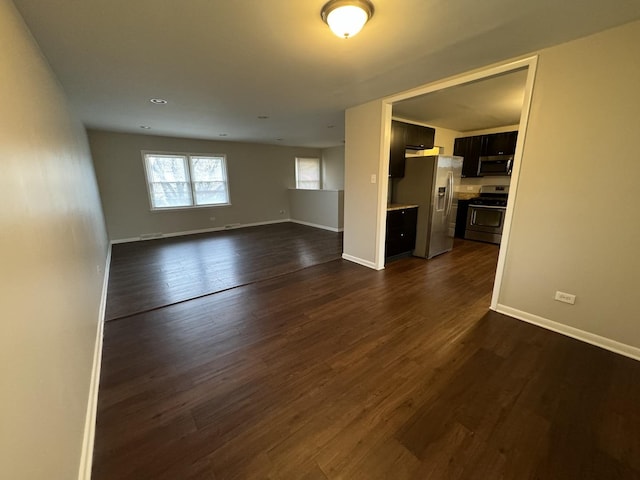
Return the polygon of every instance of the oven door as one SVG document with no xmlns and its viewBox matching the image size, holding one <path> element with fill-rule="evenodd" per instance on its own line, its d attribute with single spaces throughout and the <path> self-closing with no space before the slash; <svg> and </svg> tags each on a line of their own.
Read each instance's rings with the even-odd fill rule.
<svg viewBox="0 0 640 480">
<path fill-rule="evenodd" d="M 465 238 L 468 239 L 484 241 L 499 244 L 504 224 L 506 208 L 493 206 L 469 205 L 467 216 L 467 223 L 465 231 Z"/>
</svg>

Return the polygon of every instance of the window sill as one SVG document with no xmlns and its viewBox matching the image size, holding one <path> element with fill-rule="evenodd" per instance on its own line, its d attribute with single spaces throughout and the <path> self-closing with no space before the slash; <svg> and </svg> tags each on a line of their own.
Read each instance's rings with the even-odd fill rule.
<svg viewBox="0 0 640 480">
<path fill-rule="evenodd" d="M 211 208 L 224 207 L 231 206 L 231 203 L 225 203 L 223 204 L 215 204 L 203 205 L 189 206 L 171 207 L 155 208 L 151 208 L 149 211 L 153 213 L 188 210 L 202 209 Z"/>
<path fill-rule="evenodd" d="M 331 192 L 337 192 L 344 191 L 341 189 L 305 189 L 293 188 L 289 188 L 289 190 L 300 191 L 312 191 Z"/>
</svg>

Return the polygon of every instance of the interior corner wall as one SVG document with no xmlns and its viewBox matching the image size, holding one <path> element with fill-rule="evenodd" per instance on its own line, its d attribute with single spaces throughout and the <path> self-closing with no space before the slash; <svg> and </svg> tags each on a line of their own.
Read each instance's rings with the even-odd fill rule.
<svg viewBox="0 0 640 480">
<path fill-rule="evenodd" d="M 338 146 L 336 147 L 326 148 L 322 150 L 323 189 L 332 190 L 344 190 L 345 146 Z"/>
<path fill-rule="evenodd" d="M 343 227 L 342 216 L 344 192 L 341 190 L 321 190 L 289 189 L 291 218 L 292 221 L 334 231 L 341 231 Z"/>
<path fill-rule="evenodd" d="M 640 223 L 637 211 L 640 170 L 636 139 L 640 130 L 640 64 L 635 46 L 640 44 L 640 21 L 629 24 L 544 50 L 540 52 L 524 149 L 503 278 L 498 303 L 526 316 L 534 316 L 636 348 L 640 348 L 640 320 L 637 298 L 640 281 Z M 553 300 L 557 290 L 577 295 L 575 306 Z"/>
<path fill-rule="evenodd" d="M 0 0 L 0 96 L 3 100 L 0 112 L 0 158 L 2 163 L 0 225 L 0 391 L 0 469 L 2 478 L 17 480 L 78 478 L 99 317 L 105 264 L 108 245 L 96 182 L 85 132 L 69 112 L 64 94 L 12 2 Z"/>
<path fill-rule="evenodd" d="M 289 219 L 289 202 L 288 189 L 295 187 L 295 156 L 321 157 L 318 149 L 231 142 L 227 142 L 89 130 L 89 137 L 110 240 L 116 240 L 136 238 L 143 234 L 161 233 L 168 234 L 210 229 L 230 224 L 247 224 L 280 221 Z M 142 155 L 142 150 L 226 155 L 231 206 L 204 207 L 166 211 L 150 211 Z"/>
<path fill-rule="evenodd" d="M 453 130 L 440 127 L 431 127 L 435 129 L 435 133 L 434 142 L 435 146 L 442 147 L 443 150 L 440 152 L 444 155 L 453 155 L 454 149 L 455 138 L 461 136 L 460 132 Z"/>
</svg>

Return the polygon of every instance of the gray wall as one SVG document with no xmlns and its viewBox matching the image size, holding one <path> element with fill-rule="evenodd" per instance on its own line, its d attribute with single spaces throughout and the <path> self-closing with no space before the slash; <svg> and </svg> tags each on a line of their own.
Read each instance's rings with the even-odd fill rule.
<svg viewBox="0 0 640 480">
<path fill-rule="evenodd" d="M 327 148 L 322 150 L 323 189 L 332 190 L 344 190 L 345 150 L 345 146 L 336 146 L 338 147 Z"/>
<path fill-rule="evenodd" d="M 0 112 L 0 161 L 2 165 L 0 196 L 0 370 L 0 477 L 13 480 L 52 479 L 72 479 L 78 476 L 99 320 L 100 304 L 108 245 L 93 168 L 84 130 L 71 116 L 63 93 L 11 1 L 1 0 L 0 5 L 0 44 L 2 48 L 0 67 L 0 96 L 3 100 Z"/>
<path fill-rule="evenodd" d="M 383 137 L 390 137 L 391 108 L 383 106 L 382 101 L 374 101 L 346 110 L 346 118 L 345 181 L 343 258 L 374 268 L 383 268 L 384 264 L 383 252 L 385 221 L 382 212 L 386 207 L 388 192 L 388 168 L 382 168 L 383 148 Z"/>
<path fill-rule="evenodd" d="M 508 252 L 499 303 L 516 310 L 625 344 L 640 348 L 640 318 L 637 297 L 640 280 L 640 216 L 637 212 L 640 171 L 640 159 L 635 145 L 640 128 L 640 64 L 636 46 L 640 44 L 640 22 L 636 22 L 542 51 L 535 83 Z M 556 289 L 577 295 L 576 305 L 570 306 L 553 300 Z"/>
<path fill-rule="evenodd" d="M 335 231 L 341 231 L 343 227 L 343 212 L 344 192 L 335 190 L 306 190 L 290 189 L 289 193 L 291 214 L 290 218 L 294 221 L 301 223 L 324 228 Z"/>
<path fill-rule="evenodd" d="M 321 157 L 320 150 L 314 149 L 228 142 L 221 142 L 146 135 L 128 134 L 90 130 L 89 137 L 109 234 L 111 240 L 128 239 L 151 233 L 173 233 L 207 229 L 236 223 L 248 224 L 283 220 L 289 218 L 289 206 L 288 189 L 295 186 L 295 156 Z M 141 154 L 141 150 L 200 153 L 226 153 L 228 171 L 231 205 L 225 206 L 151 212 L 148 197 Z"/>
</svg>

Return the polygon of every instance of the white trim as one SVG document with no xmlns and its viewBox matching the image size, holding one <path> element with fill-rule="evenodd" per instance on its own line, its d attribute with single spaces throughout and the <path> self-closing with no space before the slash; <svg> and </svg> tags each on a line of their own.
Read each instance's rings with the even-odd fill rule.
<svg viewBox="0 0 640 480">
<path fill-rule="evenodd" d="M 339 228 L 328 226 L 303 221 L 294 219 L 290 219 L 290 222 L 308 226 L 321 229 L 328 230 L 334 232 L 342 232 L 344 228 Z"/>
<path fill-rule="evenodd" d="M 158 208 L 150 208 L 148 211 L 152 213 L 157 213 L 170 212 L 184 210 L 188 210 L 209 208 L 228 207 L 233 205 L 230 203 L 225 203 L 223 204 L 222 203 L 218 204 L 192 205 L 190 206 L 168 207 Z"/>
<path fill-rule="evenodd" d="M 382 107 L 382 120 L 380 146 L 381 158 L 378 167 L 378 184 L 377 227 L 375 260 L 376 270 L 380 270 L 384 269 L 385 262 L 387 205 L 389 201 L 388 196 L 390 148 L 391 144 L 392 104 L 383 102 Z"/>
<path fill-rule="evenodd" d="M 380 270 L 384 269 L 384 265 L 381 268 L 377 266 L 375 262 L 373 262 L 357 257 L 344 253 L 343 252 L 342 257 L 343 259 L 375 270 Z"/>
<path fill-rule="evenodd" d="M 629 345 L 579 329 L 548 319 L 501 304 L 497 304 L 493 310 L 503 314 L 508 315 L 522 321 L 533 324 L 546 329 L 584 342 L 610 351 L 636 360 L 640 361 L 640 348 Z"/>
<path fill-rule="evenodd" d="M 91 476 L 97 412 L 99 387 L 101 367 L 103 338 L 108 283 L 110 271 L 111 256 L 112 248 L 109 244 L 105 263 L 103 283 L 98 316 L 98 322 L 95 341 L 92 369 L 86 413 L 84 432 L 78 476 L 78 480 L 90 480 Z"/>
<path fill-rule="evenodd" d="M 158 232 L 156 237 L 147 238 L 135 237 L 111 240 L 111 244 L 117 244 L 141 241 L 152 240 L 160 238 L 164 238 L 196 234 L 214 232 L 249 227 L 282 223 L 291 222 L 291 219 L 278 219 L 278 220 L 241 224 L 229 224 L 233 226 L 214 227 L 210 228 L 185 231 L 165 233 Z"/>
<path fill-rule="evenodd" d="M 522 160 L 523 151 L 526 139 L 530 109 L 532 100 L 538 57 L 535 56 L 528 59 L 528 70 L 522 109 L 518 131 L 519 132 L 515 152 L 509 189 L 509 193 L 502 234 L 491 302 L 491 308 L 495 308 L 498 302 L 504 275 L 507 254 L 509 246 L 511 226 L 514 213 L 514 208 L 516 199 Z"/>
</svg>

